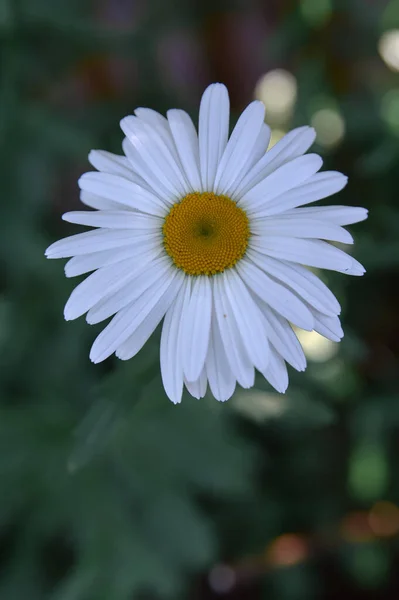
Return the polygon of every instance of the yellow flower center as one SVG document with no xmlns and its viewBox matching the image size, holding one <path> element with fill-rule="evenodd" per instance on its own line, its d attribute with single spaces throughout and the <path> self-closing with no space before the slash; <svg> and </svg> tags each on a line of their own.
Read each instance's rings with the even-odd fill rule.
<svg viewBox="0 0 399 600">
<path fill-rule="evenodd" d="M 249 221 L 245 212 L 240 208 L 229 197 L 208 192 L 201 193 L 196 192 L 187 195 L 179 202 L 174 204 L 166 218 L 163 226 L 164 246 L 175 265 L 189 275 L 214 275 L 234 266 L 242 257 L 246 251 L 250 234 Z"/>
</svg>

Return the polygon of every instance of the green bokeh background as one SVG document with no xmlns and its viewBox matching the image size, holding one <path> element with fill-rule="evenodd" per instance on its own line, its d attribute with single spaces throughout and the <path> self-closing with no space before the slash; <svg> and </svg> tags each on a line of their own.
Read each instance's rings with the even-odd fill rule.
<svg viewBox="0 0 399 600">
<path fill-rule="evenodd" d="M 213 598 L 287 600 L 396 600 L 399 595 L 398 558 L 399 345 L 398 292 L 399 75 L 388 69 L 376 50 L 382 32 L 399 27 L 399 0 L 0 0 L 0 146 L 1 152 L 0 287 L 0 600 L 200 600 Z M 201 94 L 208 82 L 223 81 L 230 89 L 233 121 L 250 100 L 260 77 L 274 68 L 285 68 L 297 78 L 298 94 L 293 115 L 275 126 L 282 129 L 310 123 L 318 108 L 332 108 L 342 114 L 346 135 L 332 147 L 315 144 L 327 167 L 348 173 L 350 183 L 334 203 L 366 206 L 370 211 L 369 221 L 351 227 L 355 237 L 354 255 L 368 268 L 363 279 L 328 273 L 327 281 L 341 302 L 345 337 L 334 355 L 326 361 L 311 361 L 305 374 L 290 373 L 291 383 L 287 396 L 277 396 L 260 377 L 253 391 L 237 394 L 225 405 L 208 398 L 199 402 L 186 395 L 178 408 L 170 404 L 162 390 L 158 360 L 159 335 L 155 334 L 138 356 L 125 364 L 113 358 L 96 367 L 88 360 L 89 347 L 102 326 L 90 327 L 83 320 L 63 322 L 63 305 L 77 281 L 64 278 L 62 261 L 45 261 L 44 250 L 54 240 L 79 230 L 61 221 L 63 211 L 79 209 L 77 177 L 89 167 L 86 156 L 92 147 L 120 152 L 119 120 L 142 104 L 164 112 L 171 107 L 185 108 L 195 119 Z"/>
</svg>

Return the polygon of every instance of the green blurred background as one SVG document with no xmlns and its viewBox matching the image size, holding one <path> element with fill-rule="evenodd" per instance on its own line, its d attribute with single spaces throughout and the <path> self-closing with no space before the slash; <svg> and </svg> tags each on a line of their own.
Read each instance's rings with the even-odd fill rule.
<svg viewBox="0 0 399 600">
<path fill-rule="evenodd" d="M 399 125 L 399 0 L 0 0 L 0 139 L 1 157 L 0 282 L 0 600 L 205 600 L 209 599 L 328 600 L 396 600 L 399 596 L 399 403 L 398 392 L 399 324 L 398 313 L 399 213 L 398 209 Z M 61 221 L 62 212 L 79 209 L 77 177 L 90 168 L 86 158 L 91 147 L 120 152 L 119 120 L 142 104 L 164 112 L 171 107 L 185 108 L 196 118 L 201 92 L 209 82 L 222 81 L 230 88 L 233 120 L 254 96 L 264 100 L 274 141 L 295 125 L 314 124 L 318 134 L 315 150 L 323 156 L 326 168 L 348 173 L 350 184 L 333 202 L 368 207 L 370 220 L 350 228 L 355 235 L 354 255 L 367 266 L 367 275 L 361 279 L 328 273 L 326 280 L 341 301 L 345 338 L 339 346 L 312 334 L 301 335 L 310 366 L 304 375 L 290 372 L 291 384 L 286 396 L 278 396 L 260 377 L 254 390 L 239 392 L 224 406 L 209 398 L 199 402 L 186 395 L 178 408 L 169 403 L 161 387 L 158 360 L 159 335 L 155 335 L 137 357 L 125 364 L 113 358 L 98 366 L 89 363 L 89 347 L 102 326 L 90 327 L 82 320 L 65 323 L 61 312 L 76 280 L 65 280 L 62 261 L 45 261 L 44 250 L 54 240 L 79 230 Z"/>
</svg>

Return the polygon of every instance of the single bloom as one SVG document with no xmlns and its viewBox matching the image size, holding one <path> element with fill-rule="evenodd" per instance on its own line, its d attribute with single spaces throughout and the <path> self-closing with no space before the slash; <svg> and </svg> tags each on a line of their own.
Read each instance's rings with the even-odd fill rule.
<svg viewBox="0 0 399 600">
<path fill-rule="evenodd" d="M 342 227 L 368 218 L 365 208 L 337 206 L 306 206 L 340 191 L 347 184 L 347 177 L 336 171 L 319 172 L 323 160 L 316 154 L 306 154 L 316 136 L 311 127 L 295 128 L 269 150 L 270 130 L 265 123 L 265 106 L 255 100 L 243 112 L 229 137 L 229 99 L 226 87 L 218 83 L 207 87 L 200 104 L 198 133 L 188 113 L 178 109 L 168 110 L 167 118 L 150 109 L 140 108 L 120 121 L 124 137 L 122 156 L 94 149 L 88 157 L 95 170 L 80 177 L 81 201 L 93 210 L 64 213 L 65 221 L 96 228 L 55 242 L 45 251 L 48 258 L 71 257 L 64 268 L 67 278 L 93 272 L 72 291 L 64 312 L 67 321 L 85 315 L 90 325 L 113 317 L 96 339 L 89 355 L 95 364 L 114 354 L 124 361 L 136 355 L 163 319 L 160 347 L 161 374 L 166 393 L 175 404 L 181 401 L 184 384 L 193 397 L 204 397 L 208 385 L 215 399 L 225 401 L 233 394 L 237 381 L 244 389 L 254 386 L 255 368 L 282 394 L 288 386 L 287 362 L 299 372 L 306 368 L 306 358 L 291 325 L 318 333 L 337 343 L 344 335 L 339 321 L 340 305 L 330 290 L 308 267 L 327 269 L 351 275 L 364 275 L 362 264 L 329 242 L 353 243 L 352 235 Z"/>
</svg>

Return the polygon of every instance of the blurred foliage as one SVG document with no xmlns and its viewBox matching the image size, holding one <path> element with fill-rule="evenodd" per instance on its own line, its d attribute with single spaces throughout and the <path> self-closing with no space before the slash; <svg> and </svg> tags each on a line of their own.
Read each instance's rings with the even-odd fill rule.
<svg viewBox="0 0 399 600">
<path fill-rule="evenodd" d="M 399 476 L 397 468 L 399 417 L 399 327 L 398 310 L 399 216 L 397 200 L 399 155 L 399 75 L 376 54 L 381 33 L 399 27 L 399 2 L 393 0 L 0 0 L 0 115 L 1 183 L 0 258 L 0 598 L 6 600 L 91 600 L 239 598 L 266 598 L 270 600 L 397 599 L 399 592 L 397 565 L 399 554 Z M 155 335 L 138 357 L 125 364 L 112 359 L 97 367 L 88 362 L 89 345 L 101 327 L 89 327 L 83 321 L 64 323 L 62 308 L 76 282 L 64 278 L 61 262 L 45 261 L 43 253 L 51 241 L 77 231 L 60 220 L 61 213 L 78 208 L 77 176 L 87 169 L 86 155 L 94 147 L 120 152 L 119 119 L 141 104 L 162 111 L 177 105 L 195 116 L 203 86 L 218 79 L 230 88 L 233 117 L 251 100 L 260 77 L 276 67 L 294 74 L 298 92 L 291 110 L 274 123 L 272 110 L 268 117 L 277 134 L 299 124 L 326 122 L 314 115 L 325 108 L 343 132 L 320 131 L 316 150 L 323 155 L 326 167 L 347 172 L 351 182 L 336 202 L 368 207 L 370 220 L 352 228 L 357 242 L 353 250 L 369 271 L 362 280 L 328 273 L 327 280 L 342 303 L 345 339 L 326 361 L 313 350 L 306 374 L 292 373 L 287 397 L 276 396 L 260 377 L 255 390 L 239 392 L 224 406 L 209 398 L 198 402 L 187 396 L 179 408 L 170 404 L 162 391 L 158 362 L 159 335 Z"/>
</svg>

